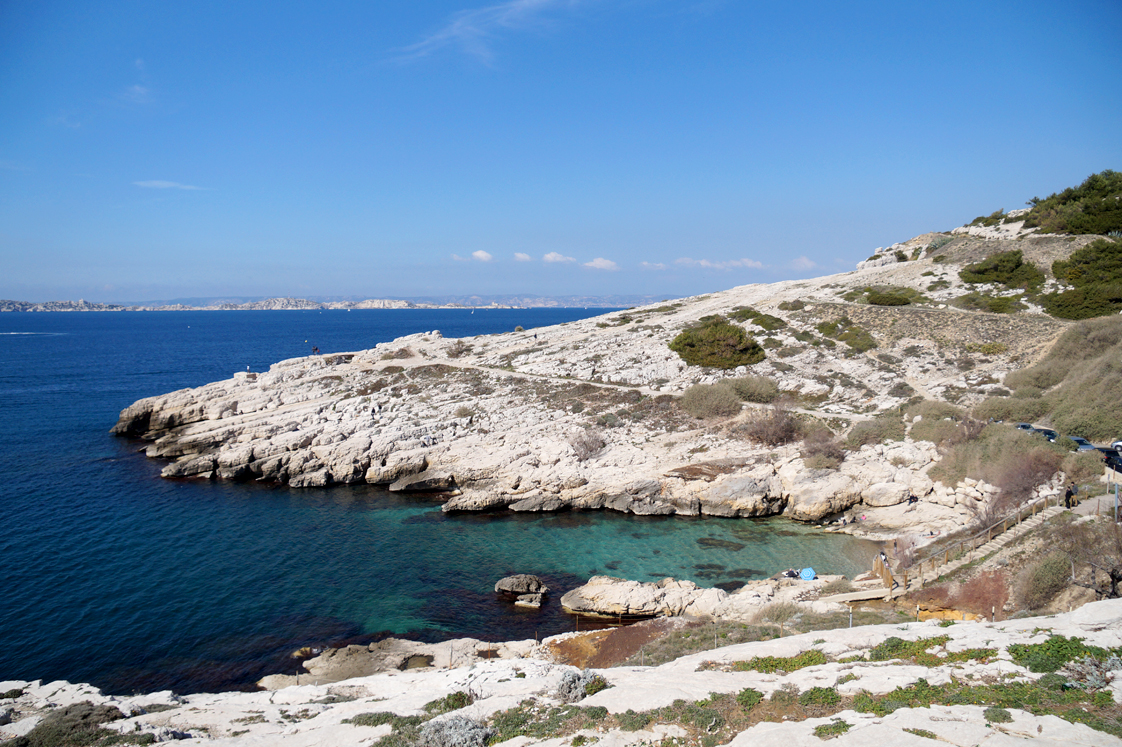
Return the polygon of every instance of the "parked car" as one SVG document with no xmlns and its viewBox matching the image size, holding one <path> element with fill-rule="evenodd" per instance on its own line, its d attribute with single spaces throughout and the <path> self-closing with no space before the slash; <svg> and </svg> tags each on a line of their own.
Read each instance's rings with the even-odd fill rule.
<svg viewBox="0 0 1122 747">
<path fill-rule="evenodd" d="M 1122 450 L 1122 440 L 1112 442 L 1111 447 L 1118 450 Z"/>
<path fill-rule="evenodd" d="M 1031 424 L 1027 423 L 1018 423 L 1015 427 L 1019 430 L 1030 432 L 1035 430 Z"/>
<path fill-rule="evenodd" d="M 1122 456 L 1112 456 L 1108 455 L 1104 457 L 1104 464 L 1111 469 L 1117 472 L 1122 472 Z"/>
<path fill-rule="evenodd" d="M 1093 447 L 1103 455 L 1105 461 L 1105 457 L 1115 457 L 1122 458 L 1122 455 L 1117 448 L 1109 447 Z"/>
<path fill-rule="evenodd" d="M 1033 427 L 1032 432 L 1043 436 L 1050 442 L 1054 442 L 1058 437 L 1058 433 L 1054 430 L 1046 428 L 1037 428 Z"/>
<path fill-rule="evenodd" d="M 1075 442 L 1078 448 L 1078 451 L 1086 451 L 1095 450 L 1094 445 L 1086 439 L 1078 436 L 1067 436 L 1071 441 Z"/>
</svg>

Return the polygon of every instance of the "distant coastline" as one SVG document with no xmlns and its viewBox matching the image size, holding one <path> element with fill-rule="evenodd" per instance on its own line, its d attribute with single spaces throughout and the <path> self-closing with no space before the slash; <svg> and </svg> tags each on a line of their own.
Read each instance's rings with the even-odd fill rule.
<svg viewBox="0 0 1122 747">
<path fill-rule="evenodd" d="M 320 301 L 302 298 L 284 297 L 244 301 L 240 299 L 220 300 L 201 299 L 208 303 L 152 302 L 132 304 L 118 304 L 91 302 L 85 300 L 36 302 L 0 300 L 0 312 L 116 312 L 139 311 L 240 311 L 386 309 L 457 309 L 574 308 L 622 308 L 646 304 L 665 299 L 654 296 L 566 296 L 562 297 L 514 296 L 487 297 L 469 296 L 465 297 L 423 299 L 367 299 L 358 301 L 344 300 Z"/>
</svg>

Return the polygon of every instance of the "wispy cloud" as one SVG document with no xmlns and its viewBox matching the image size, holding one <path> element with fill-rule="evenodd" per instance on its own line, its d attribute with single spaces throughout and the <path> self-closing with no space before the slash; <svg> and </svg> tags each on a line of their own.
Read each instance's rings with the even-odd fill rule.
<svg viewBox="0 0 1122 747">
<path fill-rule="evenodd" d="M 565 256 L 557 252 L 549 252 L 543 256 L 543 262 L 552 263 L 575 262 L 574 258 Z"/>
<path fill-rule="evenodd" d="M 640 267 L 647 270 L 663 270 L 668 269 L 666 265 L 662 263 L 652 263 L 644 261 L 640 263 Z"/>
<path fill-rule="evenodd" d="M 595 269 L 614 271 L 619 269 L 619 266 L 613 261 L 603 258 L 597 258 L 584 264 L 584 266 Z"/>
<path fill-rule="evenodd" d="M 527 262 L 532 260 L 530 255 L 520 252 L 516 252 L 514 255 L 515 260 L 519 262 Z"/>
<path fill-rule="evenodd" d="M 805 256 L 801 256 L 791 261 L 791 267 L 797 270 L 810 270 L 818 267 L 817 263 L 816 263 Z"/>
<path fill-rule="evenodd" d="M 478 250 L 473 252 L 471 256 L 477 261 L 484 262 L 490 262 L 493 258 L 492 254 L 482 250 Z"/>
<path fill-rule="evenodd" d="M 66 127 L 72 129 L 78 129 L 82 127 L 81 122 L 75 119 L 69 114 L 64 113 L 46 120 L 48 125 Z"/>
<path fill-rule="evenodd" d="M 674 264 L 690 267 L 697 267 L 722 270 L 737 268 L 762 269 L 764 266 L 761 262 L 746 258 L 722 261 L 713 261 L 706 259 L 697 260 L 690 258 L 681 258 L 676 260 Z"/>
<path fill-rule="evenodd" d="M 204 188 L 196 186 L 183 184 L 171 181 L 157 180 L 149 180 L 147 181 L 137 181 L 132 183 L 136 186 L 151 189 L 170 189 L 193 190 L 203 190 Z"/>
<path fill-rule="evenodd" d="M 405 62 L 426 57 L 447 47 L 457 48 L 465 53 L 488 62 L 492 57 L 491 44 L 501 33 L 521 30 L 545 22 L 544 16 L 555 9 L 572 8 L 583 0 L 508 0 L 497 4 L 480 8 L 457 11 L 440 29 L 418 42 L 398 50 L 394 61 Z"/>
<path fill-rule="evenodd" d="M 133 85 L 128 87 L 117 96 L 122 100 L 134 104 L 145 104 L 153 102 L 151 91 L 148 87 L 140 85 Z"/>
</svg>

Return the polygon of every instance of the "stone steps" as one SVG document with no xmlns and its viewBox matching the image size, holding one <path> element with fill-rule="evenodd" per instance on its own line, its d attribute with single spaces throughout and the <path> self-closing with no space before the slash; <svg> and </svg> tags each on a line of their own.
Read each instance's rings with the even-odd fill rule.
<svg viewBox="0 0 1122 747">
<path fill-rule="evenodd" d="M 962 557 L 928 571 L 917 577 L 909 578 L 907 589 L 904 586 L 902 576 L 896 578 L 900 583 L 895 589 L 879 588 L 872 588 L 834 595 L 822 599 L 821 601 L 837 602 L 847 602 L 886 598 L 904 595 L 907 591 L 918 589 L 967 564 L 999 550 L 1012 541 L 1026 534 L 1054 516 L 1066 510 L 1059 506 L 1053 506 L 1011 528 Z"/>
</svg>

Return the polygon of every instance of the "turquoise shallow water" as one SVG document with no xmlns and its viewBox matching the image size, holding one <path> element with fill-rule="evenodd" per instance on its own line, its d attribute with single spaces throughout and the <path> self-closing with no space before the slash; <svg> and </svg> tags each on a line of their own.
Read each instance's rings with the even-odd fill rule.
<svg viewBox="0 0 1122 747">
<path fill-rule="evenodd" d="M 650 581 L 669 575 L 708 585 L 729 585 L 791 567 L 813 566 L 820 572 L 852 573 L 863 567 L 871 551 L 860 542 L 782 521 L 633 517 L 608 513 L 444 516 L 435 502 L 392 495 L 366 486 L 300 491 L 277 486 L 163 480 L 159 465 L 137 453 L 142 444 L 108 435 L 119 411 L 137 398 L 223 378 L 250 364 L 256 371 L 317 344 L 324 352 L 362 349 L 403 334 L 440 328 L 448 337 L 536 326 L 590 314 L 582 310 L 402 312 L 211 312 L 0 315 L 0 458 L 1 564 L 7 581 L 0 619 L 0 678 L 85 680 L 115 693 L 170 688 L 183 692 L 248 687 L 263 674 L 291 669 L 288 653 L 301 645 L 366 641 L 389 633 L 433 641 L 463 635 L 492 640 L 548 635 L 570 629 L 574 622 L 552 603 L 539 611 L 524 611 L 498 601 L 492 593 L 494 581 L 510 572 L 538 573 L 560 594 L 599 573 Z"/>
</svg>

